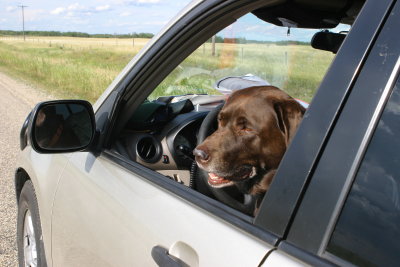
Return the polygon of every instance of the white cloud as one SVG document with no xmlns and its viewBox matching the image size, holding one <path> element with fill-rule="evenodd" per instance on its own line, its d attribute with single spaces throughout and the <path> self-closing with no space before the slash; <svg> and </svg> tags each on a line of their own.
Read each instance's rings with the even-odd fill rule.
<svg viewBox="0 0 400 267">
<path fill-rule="evenodd" d="M 133 4 L 156 4 L 161 2 L 161 0 L 128 0 L 124 3 Z"/>
<path fill-rule="evenodd" d="M 250 26 L 246 28 L 245 29 L 246 33 L 247 32 L 257 31 L 262 29 L 262 26 L 260 25 L 254 25 Z"/>
<path fill-rule="evenodd" d="M 394 136 L 394 132 L 393 132 L 391 127 L 386 124 L 385 123 L 382 119 L 381 121 L 380 121 L 378 126 L 380 130 L 382 130 L 388 134 L 392 136 Z"/>
<path fill-rule="evenodd" d="M 12 12 L 16 10 L 18 8 L 15 6 L 7 6 L 6 9 L 7 12 Z"/>
<path fill-rule="evenodd" d="M 158 3 L 161 1 L 159 0 L 137 0 L 138 3 Z"/>
<path fill-rule="evenodd" d="M 58 15 L 64 12 L 66 9 L 62 7 L 59 7 L 55 9 L 50 12 L 51 14 Z"/>
<path fill-rule="evenodd" d="M 67 9 L 71 11 L 80 10 L 82 10 L 86 8 L 78 3 L 74 3 L 74 4 L 69 5 Z"/>
<path fill-rule="evenodd" d="M 109 10 L 110 9 L 110 5 L 105 5 L 101 6 L 97 6 L 95 9 L 98 11 L 102 11 Z"/>
<path fill-rule="evenodd" d="M 35 3 L 34 5 L 26 3 L 28 7 L 25 10 L 25 19 L 33 22 L 27 24 L 28 29 L 52 30 L 67 31 L 78 31 L 94 33 L 135 32 L 149 32 L 156 33 L 178 10 L 178 5 L 182 6 L 191 1 L 189 0 L 168 1 L 164 0 L 107 0 L 93 1 L 70 0 L 68 1 L 54 1 L 54 6 L 45 1 L 30 1 Z M 11 0 L 5 0 L 3 5 L 0 5 L 0 24 L 3 29 L 19 29 L 21 23 L 14 22 L 20 15 L 21 9 L 17 7 L 19 2 L 14 2 Z M 109 18 L 113 18 L 114 22 L 105 23 Z M 127 22 L 122 28 L 118 24 Z M 105 25 L 100 28 L 99 25 Z M 129 18 L 128 22 L 126 18 Z"/>
<path fill-rule="evenodd" d="M 51 11 L 50 13 L 56 15 L 65 14 L 66 17 L 72 17 L 76 16 L 76 12 L 86 12 L 83 14 L 88 15 L 88 12 L 90 12 L 86 7 L 78 3 L 74 3 L 66 7 L 59 7 Z"/>
<path fill-rule="evenodd" d="M 127 26 L 131 26 L 133 24 L 130 23 L 125 22 L 121 23 L 117 23 L 116 25 L 119 27 Z"/>
<path fill-rule="evenodd" d="M 389 101 L 386 107 L 386 111 L 391 113 L 395 115 L 399 115 L 400 113 L 400 105 L 396 102 L 398 101 Z M 397 97 L 394 99 L 398 100 L 400 95 L 397 91 L 394 91 L 392 98 L 393 97 Z"/>
</svg>

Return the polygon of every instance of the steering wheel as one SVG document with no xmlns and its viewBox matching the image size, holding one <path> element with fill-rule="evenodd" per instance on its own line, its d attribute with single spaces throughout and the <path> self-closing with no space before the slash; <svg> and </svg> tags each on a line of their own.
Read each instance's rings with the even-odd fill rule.
<svg viewBox="0 0 400 267">
<path fill-rule="evenodd" d="M 196 171 L 196 176 L 197 184 L 201 184 L 200 186 L 204 187 L 204 184 L 208 189 L 214 195 L 216 199 L 231 207 L 249 215 L 253 215 L 254 208 L 255 204 L 255 199 L 249 195 L 243 195 L 235 186 L 231 186 L 222 188 L 214 188 L 208 184 L 208 173 L 198 167 Z M 224 104 L 221 104 L 207 114 L 200 127 L 197 140 L 197 145 L 201 144 L 207 137 L 217 130 L 218 126 L 217 117 Z"/>
</svg>

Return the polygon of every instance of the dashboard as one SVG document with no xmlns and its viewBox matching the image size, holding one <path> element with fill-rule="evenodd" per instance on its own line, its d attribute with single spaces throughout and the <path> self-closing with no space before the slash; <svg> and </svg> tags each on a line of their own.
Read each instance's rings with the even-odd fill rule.
<svg viewBox="0 0 400 267">
<path fill-rule="evenodd" d="M 158 100 L 151 102 L 146 102 L 147 107 L 140 108 L 135 112 L 141 112 L 144 114 L 135 114 L 136 120 L 131 122 L 122 133 L 114 148 L 121 154 L 129 159 L 160 173 L 174 180 L 187 186 L 191 186 L 190 171 L 194 162 L 194 158 L 192 154 L 193 149 L 197 146 L 197 136 L 203 120 L 209 112 L 223 102 L 225 96 L 194 96 L 190 95 L 191 99 L 184 99 L 180 96 L 179 101 L 173 102 L 170 109 L 169 102 L 158 107 L 154 103 L 160 104 Z M 184 106 L 191 106 L 188 108 L 180 108 Z M 174 113 L 170 114 L 172 109 Z"/>
</svg>

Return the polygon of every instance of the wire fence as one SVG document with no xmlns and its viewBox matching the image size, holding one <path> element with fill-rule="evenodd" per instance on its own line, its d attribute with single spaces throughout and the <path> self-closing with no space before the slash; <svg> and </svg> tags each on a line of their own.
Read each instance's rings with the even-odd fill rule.
<svg viewBox="0 0 400 267">
<path fill-rule="evenodd" d="M 23 36 L 0 36 L 0 41 L 7 43 L 27 43 L 32 44 L 45 45 L 50 47 L 55 46 L 61 48 L 113 48 L 117 47 L 123 50 L 126 49 L 132 50 L 130 49 L 138 50 L 145 46 L 150 39 L 144 38 L 95 38 L 73 37 L 66 37 L 44 36 L 26 36 L 24 41 Z"/>
</svg>

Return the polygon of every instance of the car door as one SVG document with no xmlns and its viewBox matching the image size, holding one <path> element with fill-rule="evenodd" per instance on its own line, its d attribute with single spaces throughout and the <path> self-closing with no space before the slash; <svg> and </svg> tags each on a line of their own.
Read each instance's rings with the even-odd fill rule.
<svg viewBox="0 0 400 267">
<path fill-rule="evenodd" d="M 122 168 L 105 153 L 96 158 L 90 153 L 77 153 L 71 159 L 60 182 L 53 211 L 53 266 L 151 266 L 155 265 L 151 252 L 156 247 L 162 248 L 191 266 L 257 266 L 264 256 L 273 246 L 229 223 L 230 219 L 235 220 L 233 216 L 226 221 L 202 209 L 165 189 L 176 184 L 161 175 L 157 176 L 154 172 L 144 170 L 137 164 L 131 163 L 130 169 L 137 170 L 135 172 Z M 208 202 L 203 195 L 190 193 L 191 197 L 197 198 L 198 202 Z M 189 194 L 183 184 L 179 189 L 181 195 Z M 162 181 L 163 187 L 145 178 L 146 177 Z M 247 221 L 247 227 L 253 227 L 250 220 L 244 218 L 243 224 Z"/>
</svg>

